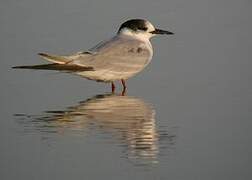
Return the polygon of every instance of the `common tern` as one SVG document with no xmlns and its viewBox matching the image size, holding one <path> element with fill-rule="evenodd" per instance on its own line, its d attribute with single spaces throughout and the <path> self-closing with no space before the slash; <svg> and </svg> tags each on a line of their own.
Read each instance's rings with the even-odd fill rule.
<svg viewBox="0 0 252 180">
<path fill-rule="evenodd" d="M 102 42 L 87 51 L 79 52 L 69 55 L 63 55 L 63 56 L 44 53 L 38 53 L 41 57 L 51 62 L 50 64 L 46 64 L 29 66 L 17 66 L 12 68 L 52 70 L 64 71 L 76 74 L 91 80 L 94 80 L 100 82 L 107 82 L 111 83 L 112 92 L 116 91 L 114 81 L 120 80 L 123 87 L 123 93 L 126 89 L 126 80 L 140 72 L 148 65 L 152 58 L 153 54 L 153 49 L 149 39 L 159 34 L 164 35 L 172 35 L 172 32 L 155 28 L 149 21 L 142 19 L 132 19 L 123 23 L 120 27 L 116 35 L 110 39 Z"/>
</svg>

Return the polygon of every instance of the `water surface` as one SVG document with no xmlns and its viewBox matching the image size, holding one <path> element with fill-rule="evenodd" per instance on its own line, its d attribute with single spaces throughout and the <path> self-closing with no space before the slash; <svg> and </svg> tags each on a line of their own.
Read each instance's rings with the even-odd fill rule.
<svg viewBox="0 0 252 180">
<path fill-rule="evenodd" d="M 57 134 L 61 136 L 84 136 L 93 133 L 104 135 L 104 140 L 110 144 L 122 147 L 122 154 L 119 156 L 129 160 L 136 165 L 146 165 L 157 164 L 160 151 L 166 152 L 167 148 L 172 148 L 175 143 L 175 127 L 173 127 L 174 132 L 168 133 L 167 128 L 162 130 L 157 128 L 155 117 L 155 111 L 151 105 L 138 98 L 112 94 L 106 94 L 102 95 L 98 95 L 81 102 L 74 106 L 68 107 L 62 110 L 53 110 L 47 111 L 40 115 L 16 114 L 17 122 L 24 126 L 24 133 L 31 133 L 31 134 L 40 132 L 41 136 L 46 135 L 49 141 L 49 137 L 53 138 Z"/>
<path fill-rule="evenodd" d="M 0 107 L 0 179 L 117 179 L 180 179 L 193 180 L 197 179 L 222 180 L 251 179 L 251 157 L 252 147 L 251 140 L 252 112 L 251 58 L 252 4 L 247 0 L 223 0 L 219 1 L 207 0 L 164 0 L 148 1 L 134 0 L 125 1 L 71 0 L 43 0 L 0 1 L 0 80 L 1 84 Z M 127 96 L 110 95 L 110 85 L 89 81 L 74 75 L 46 71 L 12 70 L 11 66 L 39 64 L 45 62 L 36 55 L 40 52 L 64 54 L 87 50 L 98 42 L 114 35 L 122 22 L 131 18 L 146 18 L 158 27 L 174 32 L 175 36 L 157 37 L 152 40 L 154 51 L 153 61 L 142 73 L 129 80 Z M 117 93 L 121 93 L 118 83 Z"/>
</svg>

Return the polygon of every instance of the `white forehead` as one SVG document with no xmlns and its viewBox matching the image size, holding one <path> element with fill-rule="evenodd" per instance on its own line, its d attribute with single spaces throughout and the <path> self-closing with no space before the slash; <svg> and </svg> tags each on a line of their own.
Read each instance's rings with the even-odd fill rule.
<svg viewBox="0 0 252 180">
<path fill-rule="evenodd" d="M 149 31 L 151 31 L 155 30 L 155 28 L 149 21 L 145 21 L 145 25 L 146 25 Z"/>
</svg>

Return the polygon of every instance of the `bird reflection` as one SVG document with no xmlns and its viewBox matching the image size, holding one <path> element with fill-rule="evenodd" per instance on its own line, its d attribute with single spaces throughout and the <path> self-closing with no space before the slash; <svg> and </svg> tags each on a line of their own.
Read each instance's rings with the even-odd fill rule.
<svg viewBox="0 0 252 180">
<path fill-rule="evenodd" d="M 119 140 L 121 145 L 126 148 L 125 154 L 127 158 L 141 160 L 147 160 L 153 162 L 158 162 L 157 158 L 160 150 L 160 139 L 168 138 L 170 144 L 173 144 L 175 136 L 164 132 L 160 133 L 157 129 L 155 119 L 155 111 L 151 105 L 138 98 L 127 96 L 122 96 L 114 94 L 105 94 L 103 95 L 98 95 L 80 103 L 78 105 L 69 107 L 65 110 L 61 111 L 48 111 L 39 116 L 29 116 L 30 120 L 36 125 L 37 129 L 48 132 L 61 133 L 88 131 L 94 131 L 97 129 L 101 132 L 112 134 L 115 140 Z M 27 119 L 27 115 L 25 119 Z"/>
</svg>

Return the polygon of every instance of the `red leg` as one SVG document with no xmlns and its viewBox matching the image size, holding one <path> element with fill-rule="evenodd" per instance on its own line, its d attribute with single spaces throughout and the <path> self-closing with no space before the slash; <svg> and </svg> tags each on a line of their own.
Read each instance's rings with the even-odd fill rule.
<svg viewBox="0 0 252 180">
<path fill-rule="evenodd" d="M 126 87 L 126 83 L 124 79 L 121 79 L 121 82 L 123 86 L 123 90 L 124 89 L 128 88 Z"/>
<path fill-rule="evenodd" d="M 122 82 L 123 88 L 122 95 L 124 96 L 126 92 L 126 87 L 127 89 L 126 84 L 126 83 L 124 79 L 121 79 L 121 84 Z"/>
<path fill-rule="evenodd" d="M 113 94 L 115 90 L 115 86 L 113 82 L 111 82 L 111 88 Z"/>
</svg>

